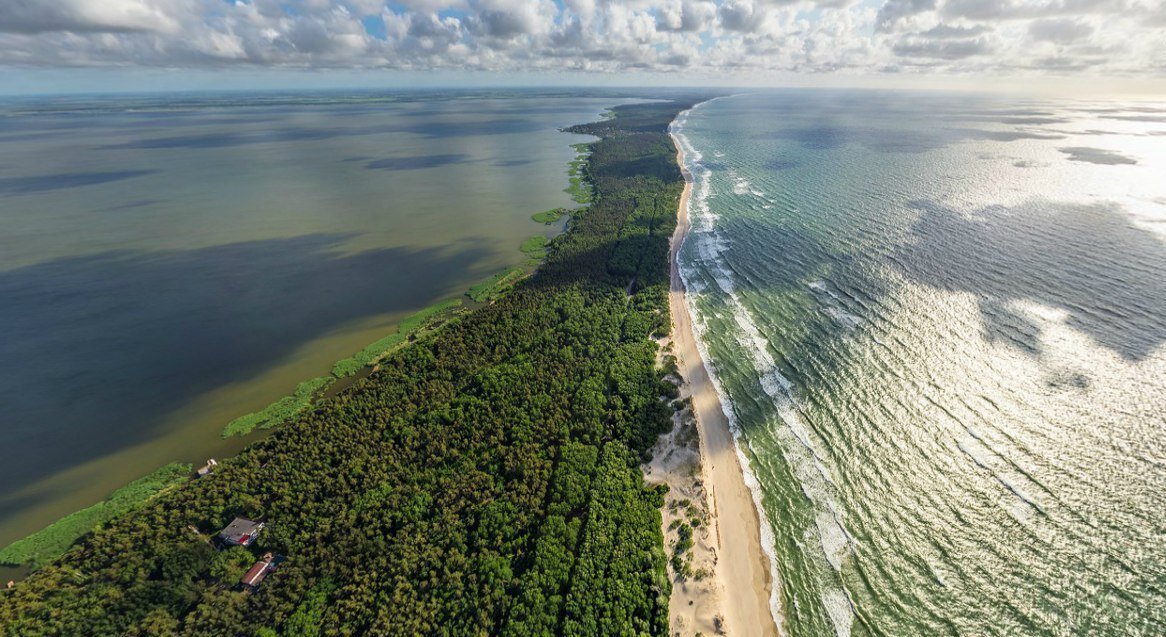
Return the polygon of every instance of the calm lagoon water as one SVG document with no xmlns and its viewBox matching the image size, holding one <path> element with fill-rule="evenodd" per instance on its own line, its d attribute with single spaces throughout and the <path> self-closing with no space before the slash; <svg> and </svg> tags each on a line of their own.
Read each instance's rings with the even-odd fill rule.
<svg viewBox="0 0 1166 637">
<path fill-rule="evenodd" d="M 172 460 L 196 462 L 237 450 L 242 442 L 219 440 L 222 425 L 289 392 L 298 381 L 327 373 L 333 363 L 391 331 L 400 318 L 441 299 L 459 296 L 470 284 L 524 260 L 517 247 L 525 237 L 550 230 L 528 218 L 537 211 L 573 204 L 564 191 L 571 144 L 589 139 L 560 132 L 561 127 L 594 120 L 618 99 L 517 92 L 141 97 L 25 99 L 0 102 L 0 476 L 0 546 L 14 540 Z"/>
<path fill-rule="evenodd" d="M 1166 103 L 1007 100 L 959 96 L 829 91 L 789 91 L 722 98 L 702 105 L 677 122 L 697 184 L 691 204 L 695 227 L 680 256 L 699 331 L 753 475 L 779 580 L 773 606 L 789 636 L 1162 635 L 1166 629 L 1166 192 Z"/>
</svg>

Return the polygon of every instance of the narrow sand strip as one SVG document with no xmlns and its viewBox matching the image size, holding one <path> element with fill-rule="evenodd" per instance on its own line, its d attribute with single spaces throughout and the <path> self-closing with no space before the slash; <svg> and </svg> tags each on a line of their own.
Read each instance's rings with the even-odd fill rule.
<svg viewBox="0 0 1166 637">
<path fill-rule="evenodd" d="M 689 228 L 687 209 L 694 179 L 685 166 L 683 152 L 677 139 L 672 136 L 678 151 L 677 159 L 686 182 L 679 206 L 677 226 L 671 241 L 671 272 L 670 305 L 673 324 L 672 340 L 680 371 L 685 381 L 681 395 L 691 395 L 701 447 L 700 470 L 710 515 L 709 533 L 714 552 L 715 582 L 725 634 L 737 636 L 778 635 L 769 607 L 771 579 L 768 559 L 761 545 L 759 518 L 736 453 L 734 440 L 715 389 L 704 366 L 696 341 L 684 295 L 684 286 L 679 271 L 677 256 Z M 689 597 L 674 594 L 671 605 L 688 605 Z"/>
</svg>

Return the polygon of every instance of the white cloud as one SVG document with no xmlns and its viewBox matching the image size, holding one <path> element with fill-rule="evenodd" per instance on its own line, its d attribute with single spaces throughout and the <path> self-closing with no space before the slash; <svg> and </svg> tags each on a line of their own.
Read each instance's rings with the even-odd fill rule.
<svg viewBox="0 0 1166 637">
<path fill-rule="evenodd" d="M 375 0 L 0 0 L 0 65 L 25 67 L 136 66 L 200 68 L 229 65 L 294 68 L 460 69 L 506 71 L 699 71 L 709 74 L 758 73 L 831 73 L 872 74 L 886 71 L 1008 74 L 1057 73 L 1160 77 L 1166 73 L 1166 5 L 1160 0 L 887 0 L 877 3 L 849 0 L 563 0 L 399 0 L 390 4 Z"/>
<path fill-rule="evenodd" d="M 176 8 L 166 1 L 138 0 L 102 0 L 98 2 L 86 0 L 59 0 L 51 2 L 34 0 L 0 0 L 0 31 L 20 33 L 37 33 L 65 31 L 79 33 L 109 33 L 143 31 L 173 32 L 178 24 L 173 15 Z"/>
</svg>

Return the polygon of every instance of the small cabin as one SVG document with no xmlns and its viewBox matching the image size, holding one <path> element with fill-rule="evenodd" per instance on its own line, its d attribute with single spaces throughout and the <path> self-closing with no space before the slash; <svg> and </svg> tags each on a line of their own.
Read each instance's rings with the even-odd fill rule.
<svg viewBox="0 0 1166 637">
<path fill-rule="evenodd" d="M 210 458 L 204 466 L 200 467 L 197 471 L 197 476 L 201 478 L 214 472 L 214 471 L 217 466 L 217 462 L 214 458 Z"/>
<path fill-rule="evenodd" d="M 240 582 L 244 587 L 250 590 L 255 590 L 260 585 L 267 575 L 276 570 L 280 564 L 284 562 L 286 558 L 285 557 L 268 552 L 245 573 Z"/>
<path fill-rule="evenodd" d="M 264 527 L 264 523 L 241 518 L 236 518 L 217 535 L 226 545 L 236 545 L 246 547 L 251 545 Z"/>
</svg>

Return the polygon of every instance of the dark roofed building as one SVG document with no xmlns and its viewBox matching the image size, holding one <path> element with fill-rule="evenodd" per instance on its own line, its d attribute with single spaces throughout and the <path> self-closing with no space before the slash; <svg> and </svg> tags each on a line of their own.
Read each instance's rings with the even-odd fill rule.
<svg viewBox="0 0 1166 637">
<path fill-rule="evenodd" d="M 219 538 L 229 545 L 250 546 L 264 527 L 263 523 L 257 522 L 242 518 L 235 518 L 230 524 L 219 533 Z"/>
</svg>

